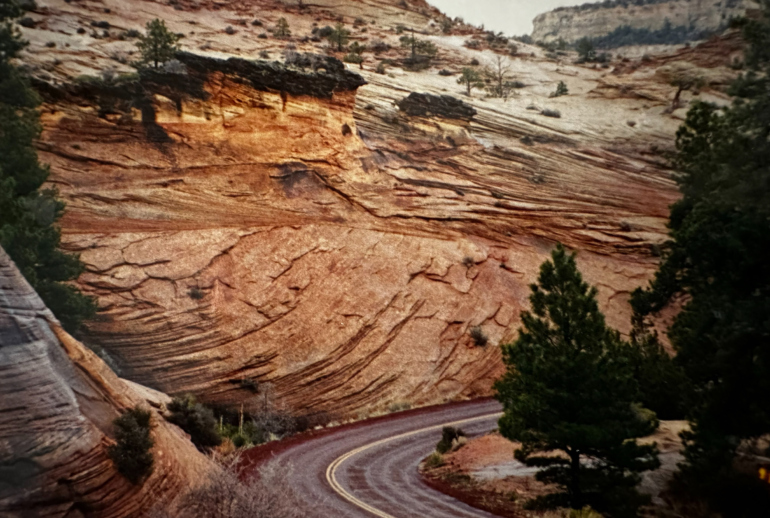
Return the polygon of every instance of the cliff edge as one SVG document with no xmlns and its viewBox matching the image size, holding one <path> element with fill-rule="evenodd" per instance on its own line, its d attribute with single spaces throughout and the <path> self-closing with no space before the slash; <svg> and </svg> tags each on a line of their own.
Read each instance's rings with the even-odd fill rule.
<svg viewBox="0 0 770 518">
<path fill-rule="evenodd" d="M 715 2 L 710 0 L 621 0 L 620 1 L 602 2 L 571 7 L 563 7 L 537 16 L 534 20 L 533 40 L 548 42 L 562 39 L 568 42 L 574 42 L 584 37 L 597 38 L 606 36 L 618 29 L 626 27 L 643 31 L 679 30 L 684 38 L 691 37 L 695 39 L 699 36 L 720 31 L 727 27 L 731 19 L 743 16 L 747 10 L 757 7 L 752 0 L 723 0 Z"/>
</svg>

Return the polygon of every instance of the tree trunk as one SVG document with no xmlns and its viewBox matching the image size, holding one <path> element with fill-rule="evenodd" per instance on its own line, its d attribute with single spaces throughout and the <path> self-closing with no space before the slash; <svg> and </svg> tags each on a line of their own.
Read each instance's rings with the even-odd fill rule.
<svg viewBox="0 0 770 518">
<path fill-rule="evenodd" d="M 582 509 L 583 505 L 582 500 L 582 494 L 580 486 L 580 455 L 578 451 L 573 451 L 569 453 L 571 461 L 570 466 L 570 486 L 569 491 L 571 500 L 570 504 L 573 509 Z"/>
<path fill-rule="evenodd" d="M 680 86 L 678 89 L 672 102 L 672 106 L 671 110 L 672 112 L 677 109 L 679 108 L 680 101 L 680 97 L 683 91 L 684 91 L 684 87 Z"/>
</svg>

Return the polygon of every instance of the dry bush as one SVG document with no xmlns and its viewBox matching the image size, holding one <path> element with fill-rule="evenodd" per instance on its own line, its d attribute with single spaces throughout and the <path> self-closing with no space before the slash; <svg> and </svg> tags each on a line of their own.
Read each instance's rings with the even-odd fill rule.
<svg viewBox="0 0 770 518">
<path fill-rule="evenodd" d="M 306 516 L 291 484 L 291 467 L 280 465 L 276 462 L 266 464 L 245 480 L 241 480 L 238 475 L 239 455 L 233 455 L 222 462 L 222 469 L 212 473 L 204 483 L 188 492 L 183 499 L 183 507 L 188 516 L 196 518 L 300 518 Z"/>
</svg>

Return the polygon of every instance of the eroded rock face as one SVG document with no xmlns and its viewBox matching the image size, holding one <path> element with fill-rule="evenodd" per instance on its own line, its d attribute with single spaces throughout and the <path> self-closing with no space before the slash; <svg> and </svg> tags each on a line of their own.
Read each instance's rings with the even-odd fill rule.
<svg viewBox="0 0 770 518">
<path fill-rule="evenodd" d="M 574 42 L 584 37 L 593 38 L 607 35 L 617 28 L 627 26 L 637 29 L 659 30 L 669 23 L 674 27 L 684 26 L 702 31 L 715 31 L 725 27 L 730 19 L 743 16 L 747 10 L 756 8 L 756 3 L 751 0 L 736 0 L 717 2 L 710 0 L 663 0 L 643 2 L 641 6 L 636 2 L 620 2 L 616 5 L 608 6 L 601 2 L 572 7 L 563 7 L 539 15 L 533 20 L 534 29 L 531 37 L 536 41 L 555 41 L 562 38 L 568 42 Z"/>
<path fill-rule="evenodd" d="M 112 421 L 123 410 L 138 404 L 149 408 L 148 396 L 156 405 L 166 396 L 121 380 L 97 356 L 62 330 L 57 321 L 15 267 L 5 252 L 0 248 L 0 439 L 0 515 L 7 517 L 49 516 L 54 517 L 98 516 L 103 517 L 124 517 L 139 516 L 157 504 L 176 514 L 176 501 L 181 492 L 198 482 L 213 466 L 189 441 L 181 430 L 169 424 L 153 409 L 155 471 L 142 485 L 134 486 L 119 475 L 107 454 L 107 448 L 112 442 Z"/>
<path fill-rule="evenodd" d="M 99 299 L 100 313 L 87 339 L 110 353 L 125 377 L 173 394 L 193 392 L 207 401 L 254 408 L 258 400 L 242 379 L 273 383 L 276 400 L 299 414 L 326 410 L 351 416 L 406 401 L 417 405 L 488 394 L 503 369 L 498 345 L 514 337 L 537 270 L 557 241 L 579 251 L 578 262 L 588 281 L 598 286 L 600 304 L 611 326 L 629 331 L 629 292 L 648 281 L 655 269 L 654 247 L 665 239 L 668 207 L 678 196 L 665 162 L 655 150 L 670 147 L 683 111 L 664 116 L 674 89 L 654 78 L 653 62 L 620 72 L 542 61 L 531 47 L 511 61 L 512 73 L 527 86 L 509 100 L 462 97 L 476 113 L 471 120 L 404 113 L 395 105 L 411 92 L 461 96 L 457 78 L 391 69 L 390 74 L 376 74 L 373 54 L 366 53 L 364 70 L 354 67 L 368 83 L 358 88 L 292 92 L 278 84 L 263 88 L 227 56 L 282 52 L 286 41 L 245 37 L 253 27 L 241 24 L 233 37 L 221 31 L 233 20 L 254 15 L 251 3 L 219 2 L 221 9 L 174 10 L 160 3 L 136 1 L 111 4 L 111 19 L 128 19 L 137 29 L 154 16 L 164 18 L 173 31 L 189 31 L 182 43 L 191 54 L 215 45 L 208 58 L 186 57 L 188 75 L 171 82 L 167 75 L 145 78 L 146 104 L 114 102 L 57 84 L 46 90 L 40 158 L 51 165 L 51 180 L 68 204 L 63 226 L 65 247 L 80 254 L 87 266 L 79 286 Z M 316 16 L 329 25 L 338 14 L 366 17 L 369 37 L 386 39 L 396 54 L 400 46 L 395 26 L 405 21 L 419 29 L 429 22 L 423 14 L 393 5 L 341 1 L 333 13 L 266 4 L 258 16 L 266 23 L 285 16 L 298 34 L 309 33 Z M 81 65 L 85 54 L 99 67 L 107 67 L 101 48 L 130 48 L 130 41 L 78 40 L 71 21 L 107 16 L 82 4 L 51 0 L 52 13 L 30 34 L 30 56 L 46 60 L 45 30 L 69 30 L 57 72 Z M 476 57 L 488 63 L 496 56 L 462 47 L 453 36 L 435 35 L 432 39 L 440 49 L 436 68 L 459 68 Z M 478 324 L 490 339 L 487 347 L 476 347 L 468 332 Z M 528 107 L 560 109 L 562 119 L 545 118 Z M 570 96 L 548 97 L 562 79 L 569 84 Z M 318 52 L 313 43 L 295 41 L 298 52 Z M 718 93 L 703 91 L 700 98 L 724 103 Z M 729 71 L 727 56 L 716 66 Z"/>
</svg>

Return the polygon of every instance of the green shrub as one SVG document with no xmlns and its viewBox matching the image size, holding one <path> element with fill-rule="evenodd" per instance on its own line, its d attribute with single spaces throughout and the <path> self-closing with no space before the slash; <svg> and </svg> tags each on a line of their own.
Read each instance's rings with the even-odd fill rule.
<svg viewBox="0 0 770 518">
<path fill-rule="evenodd" d="M 108 448 L 108 454 L 121 474 L 133 484 L 137 484 L 152 472 L 154 460 L 151 450 L 153 443 L 150 433 L 151 413 L 138 407 L 128 410 L 113 421 L 116 443 Z"/>
<path fill-rule="evenodd" d="M 346 45 L 349 39 L 350 33 L 344 26 L 345 25 L 341 23 L 337 23 L 333 29 L 329 32 L 327 36 L 320 36 L 325 37 L 330 41 L 330 43 L 336 47 L 336 50 L 341 52 Z M 326 34 L 326 31 L 323 32 Z"/>
<path fill-rule="evenodd" d="M 389 405 L 388 410 L 390 412 L 396 412 L 405 411 L 411 409 L 412 405 L 408 402 L 396 402 Z"/>
<path fill-rule="evenodd" d="M 235 434 L 231 439 L 233 443 L 233 445 L 237 448 L 242 448 L 247 445 L 250 441 L 247 439 L 245 435 L 239 434 Z"/>
<path fill-rule="evenodd" d="M 94 299 L 84 295 L 68 282 L 78 278 L 85 268 L 77 255 L 67 254 L 60 250 L 61 234 L 57 223 L 64 213 L 65 204 L 59 200 L 57 191 L 47 183 L 49 168 L 39 162 L 36 145 L 42 129 L 38 107 L 41 101 L 17 61 L 26 44 L 20 33 L 9 24 L 23 14 L 16 2 L 3 1 L 0 6 L 0 244 L 15 263 L 19 270 L 68 332 L 75 333 L 82 329 L 84 320 L 91 318 L 97 309 Z"/>
<path fill-rule="evenodd" d="M 436 446 L 436 451 L 440 454 L 445 454 L 451 450 L 453 441 L 466 436 L 463 430 L 459 428 L 449 427 L 444 427 L 442 430 L 442 437 Z"/>
<path fill-rule="evenodd" d="M 563 96 L 568 94 L 569 93 L 567 85 L 562 81 L 561 80 L 558 84 L 556 90 L 549 96 L 552 98 Z"/>
<path fill-rule="evenodd" d="M 442 454 L 434 450 L 425 462 L 425 466 L 429 469 L 434 469 L 442 466 L 445 464 L 444 459 Z"/>
<path fill-rule="evenodd" d="M 175 397 L 167 407 L 170 413 L 167 420 L 181 428 L 190 435 L 192 441 L 199 450 L 204 451 L 221 443 L 221 438 L 217 430 L 217 423 L 212 411 L 196 401 L 194 396 L 187 395 L 183 397 Z"/>
<path fill-rule="evenodd" d="M 575 509 L 571 509 L 569 512 L 569 518 L 602 518 L 602 515 L 595 511 L 590 507 L 587 506 L 579 510 Z"/>
<path fill-rule="evenodd" d="M 363 62 L 364 58 L 359 54 L 358 53 L 350 52 L 343 57 L 343 61 L 349 63 L 359 64 Z"/>
<path fill-rule="evenodd" d="M 140 35 L 137 47 L 142 55 L 141 65 L 146 66 L 151 66 L 157 70 L 161 65 L 174 58 L 179 49 L 177 43 L 180 37 L 173 33 L 166 27 L 165 22 L 159 19 L 156 19 L 146 24 L 146 36 Z"/>
</svg>

